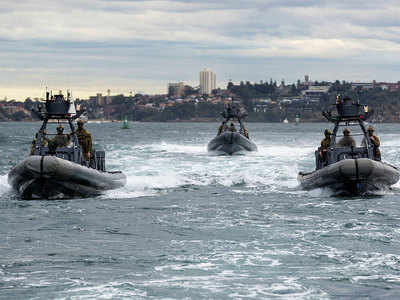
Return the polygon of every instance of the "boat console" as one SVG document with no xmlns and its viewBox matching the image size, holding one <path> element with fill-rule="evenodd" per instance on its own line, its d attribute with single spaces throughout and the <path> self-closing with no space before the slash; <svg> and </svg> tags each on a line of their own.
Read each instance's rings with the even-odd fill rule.
<svg viewBox="0 0 400 300">
<path fill-rule="evenodd" d="M 223 112 L 221 112 L 221 116 L 224 118 L 224 122 L 226 123 L 230 120 L 235 120 L 235 119 L 239 122 L 240 128 L 239 133 L 247 137 L 248 139 L 248 133 L 243 123 L 243 119 L 245 119 L 248 115 L 247 111 L 242 107 L 238 104 L 237 104 L 232 101 L 233 102 L 228 104 Z"/>
<path fill-rule="evenodd" d="M 47 156 L 52 155 L 82 165 L 86 165 L 86 162 L 83 157 L 80 145 L 79 144 L 74 124 L 74 120 L 78 119 L 85 111 L 80 111 L 76 112 L 74 104 L 71 99 L 71 95 L 68 91 L 66 99 L 61 92 L 56 95 L 52 95 L 48 92 L 46 92 L 46 99 L 44 105 L 40 105 L 35 109 L 33 109 L 32 114 L 43 121 L 41 128 L 37 134 L 37 138 L 35 143 L 33 146 L 33 155 Z M 54 154 L 49 152 L 49 147 L 42 141 L 51 141 L 47 137 L 55 134 L 44 134 L 48 126 L 51 121 L 55 121 L 59 124 L 65 124 L 69 126 L 70 130 L 69 136 L 70 136 L 71 145 L 66 147 L 57 147 Z M 99 151 L 93 150 L 89 164 L 89 167 L 96 169 L 100 171 L 105 171 L 105 155 L 104 151 Z"/>
<path fill-rule="evenodd" d="M 320 153 L 322 147 L 320 147 L 315 151 L 316 169 L 320 169 L 326 166 L 348 158 L 365 158 L 374 159 L 373 154 L 373 147 L 368 136 L 368 133 L 365 127 L 364 121 L 368 119 L 372 114 L 366 105 L 362 105 L 358 102 L 354 102 L 348 97 L 342 98 L 338 95 L 335 106 L 337 111 L 331 110 L 325 111 L 322 113 L 325 118 L 334 124 L 334 128 L 331 135 L 331 142 L 327 152 L 326 160 L 323 160 Z M 336 144 L 336 138 L 341 136 L 338 135 L 339 128 L 344 126 L 346 127 L 357 126 L 361 129 L 361 134 L 357 134 L 363 136 L 366 142 L 366 146 L 350 147 L 338 147 Z"/>
<path fill-rule="evenodd" d="M 372 114 L 367 107 L 353 101 L 349 98 L 343 98 L 338 97 L 336 103 L 336 110 L 326 111 L 322 114 L 331 122 L 335 124 L 331 135 L 330 144 L 322 154 L 320 146 L 315 152 L 316 170 L 309 172 L 299 172 L 298 179 L 302 188 L 308 190 L 319 188 L 330 188 L 337 195 L 362 195 L 379 190 L 384 190 L 399 181 L 400 174 L 397 168 L 387 163 L 381 161 L 379 157 L 374 157 L 374 149 L 365 127 L 364 121 L 368 119 Z M 364 138 L 361 146 L 354 145 L 354 141 L 350 139 L 346 141 L 336 143 L 337 134 L 340 126 L 350 127 L 355 126 L 361 129 L 361 134 L 352 134 L 351 136 L 359 135 Z"/>
</svg>

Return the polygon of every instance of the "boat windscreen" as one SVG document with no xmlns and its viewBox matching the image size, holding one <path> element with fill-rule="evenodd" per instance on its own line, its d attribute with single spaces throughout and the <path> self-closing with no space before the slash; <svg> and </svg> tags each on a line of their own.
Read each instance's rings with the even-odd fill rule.
<svg viewBox="0 0 400 300">
<path fill-rule="evenodd" d="M 358 147 L 360 147 L 362 143 L 364 136 L 364 134 L 359 124 L 350 124 L 346 125 L 340 125 L 338 131 L 336 135 L 336 143 L 338 143 L 339 142 L 342 137 L 343 139 L 344 134 L 343 132 L 346 128 L 350 130 L 350 136 L 355 140 L 357 148 Z"/>
</svg>

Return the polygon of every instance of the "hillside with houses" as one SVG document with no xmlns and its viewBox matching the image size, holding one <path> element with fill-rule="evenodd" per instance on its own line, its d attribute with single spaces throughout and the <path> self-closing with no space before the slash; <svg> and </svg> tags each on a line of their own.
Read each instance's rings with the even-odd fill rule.
<svg viewBox="0 0 400 300">
<path fill-rule="evenodd" d="M 368 104 L 375 113 L 374 120 L 380 122 L 400 122 L 400 83 L 374 82 L 365 83 L 340 81 L 330 82 L 311 81 L 306 77 L 304 81 L 297 80 L 297 83 L 287 84 L 283 81 L 279 83 L 275 81 L 261 81 L 257 83 L 247 81 L 236 84 L 230 81 L 225 89 L 215 89 L 209 94 L 204 94 L 197 89 L 182 83 L 169 85 L 168 94 L 160 95 L 133 94 L 127 95 L 112 95 L 109 89 L 105 95 L 99 93 L 86 99 L 76 99 L 75 104 L 78 109 L 86 109 L 89 119 L 104 120 L 121 120 L 125 117 L 129 120 L 135 121 L 186 122 L 204 122 L 220 120 L 220 113 L 226 104 L 232 101 L 239 102 L 248 110 L 248 122 L 282 122 L 285 118 L 292 122 L 298 115 L 303 122 L 315 122 L 324 121 L 320 111 L 327 109 L 334 102 L 337 94 L 346 95 L 364 104 Z M 11 100 L 0 101 L 0 121 L 31 121 L 30 111 L 35 105 L 44 100 L 27 98 L 23 101 Z"/>
</svg>

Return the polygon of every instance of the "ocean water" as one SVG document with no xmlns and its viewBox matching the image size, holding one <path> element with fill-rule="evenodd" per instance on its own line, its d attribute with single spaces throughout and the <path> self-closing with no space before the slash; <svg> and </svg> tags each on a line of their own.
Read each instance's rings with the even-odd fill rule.
<svg viewBox="0 0 400 300">
<path fill-rule="evenodd" d="M 40 123 L 0 123 L 0 299 L 400 299 L 400 185 L 396 184 L 393 189 L 368 197 L 332 197 L 328 190 L 301 191 L 296 180 L 298 171 L 308 171 L 314 168 L 314 151 L 322 138 L 323 130 L 330 124 L 248 124 L 250 135 L 259 148 L 259 152 L 232 157 L 207 155 L 206 145 L 216 134 L 218 123 L 131 123 L 129 130 L 122 130 L 119 123 L 87 124 L 97 149 L 105 149 L 107 170 L 122 170 L 129 178 L 125 187 L 94 198 L 48 201 L 22 201 L 7 184 L 7 173 L 13 165 L 27 156 L 30 142 Z M 375 129 L 381 140 L 382 159 L 400 167 L 400 124 L 378 124 Z"/>
</svg>

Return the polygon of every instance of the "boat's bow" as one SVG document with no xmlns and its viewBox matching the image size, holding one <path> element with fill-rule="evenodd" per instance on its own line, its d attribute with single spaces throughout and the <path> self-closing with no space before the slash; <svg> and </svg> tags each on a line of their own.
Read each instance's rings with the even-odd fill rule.
<svg viewBox="0 0 400 300">
<path fill-rule="evenodd" d="M 208 145 L 208 151 L 213 152 L 219 154 L 226 154 L 230 155 L 241 152 L 246 151 L 257 151 L 257 146 L 251 141 L 247 138 L 241 134 L 236 132 L 224 132 L 211 140 Z"/>
<path fill-rule="evenodd" d="M 400 174 L 397 168 L 386 163 L 365 158 L 360 158 L 358 159 L 345 159 L 312 172 L 308 173 L 299 173 L 298 177 L 301 187 L 307 190 L 319 188 L 327 187 L 335 191 L 347 191 L 350 193 L 362 193 L 370 191 L 388 188 L 399 180 Z"/>
<path fill-rule="evenodd" d="M 121 187 L 126 184 L 126 176 L 120 172 L 104 172 L 84 166 L 53 156 L 31 156 L 18 164 L 9 172 L 8 179 L 10 185 L 17 190 L 23 199 L 69 197 L 98 195 L 105 190 L 113 189 Z"/>
</svg>

